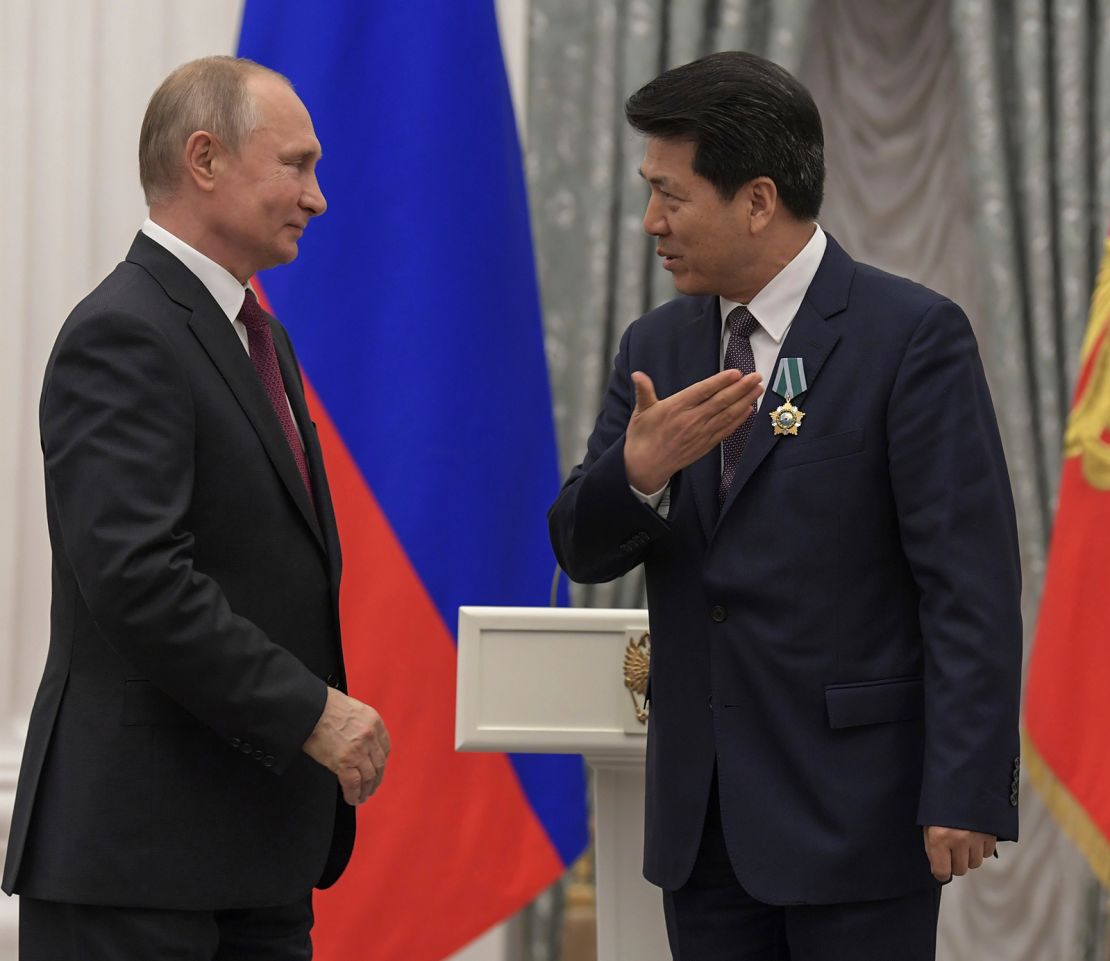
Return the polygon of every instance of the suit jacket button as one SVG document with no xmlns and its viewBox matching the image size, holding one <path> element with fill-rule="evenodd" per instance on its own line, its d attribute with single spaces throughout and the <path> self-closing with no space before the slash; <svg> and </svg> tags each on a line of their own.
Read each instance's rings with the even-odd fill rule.
<svg viewBox="0 0 1110 961">
<path fill-rule="evenodd" d="M 711 611 L 712 620 L 718 623 L 722 623 L 727 619 L 728 613 L 726 607 L 719 605 L 715 605 Z"/>
<path fill-rule="evenodd" d="M 252 757 L 257 761 L 261 761 L 264 756 L 264 752 L 261 750 L 254 750 Z"/>
<path fill-rule="evenodd" d="M 230 739 L 230 743 L 233 748 L 239 748 L 241 741 L 238 737 L 233 737 Z"/>
<path fill-rule="evenodd" d="M 337 688 L 339 684 L 339 679 L 336 673 L 332 672 L 334 673 L 329 673 L 326 679 L 326 682 L 330 687 Z"/>
<path fill-rule="evenodd" d="M 251 754 L 253 750 L 253 746 L 249 743 L 245 742 L 242 742 L 239 748 L 241 752 L 247 755 Z"/>
<path fill-rule="evenodd" d="M 274 757 L 271 755 L 266 755 L 262 761 L 263 765 L 267 767 L 272 767 L 275 761 Z"/>
</svg>

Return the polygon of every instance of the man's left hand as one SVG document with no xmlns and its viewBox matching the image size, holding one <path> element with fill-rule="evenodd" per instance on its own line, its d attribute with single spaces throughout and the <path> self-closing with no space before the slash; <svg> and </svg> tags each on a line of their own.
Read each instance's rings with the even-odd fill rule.
<svg viewBox="0 0 1110 961">
<path fill-rule="evenodd" d="M 984 860 L 994 855 L 997 840 L 995 836 L 967 830 L 936 826 L 928 826 L 923 829 L 925 848 L 934 878 L 945 884 L 955 876 L 963 876 L 970 870 L 980 867 Z"/>
</svg>

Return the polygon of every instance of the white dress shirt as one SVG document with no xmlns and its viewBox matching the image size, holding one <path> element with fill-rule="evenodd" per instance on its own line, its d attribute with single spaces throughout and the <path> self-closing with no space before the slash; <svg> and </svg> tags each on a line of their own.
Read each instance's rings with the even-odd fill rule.
<svg viewBox="0 0 1110 961">
<path fill-rule="evenodd" d="M 147 217 L 144 221 L 141 230 L 144 235 L 167 250 L 201 281 L 231 323 L 245 351 L 249 354 L 249 343 L 247 329 L 237 318 L 244 302 L 246 288 L 223 267 Z M 303 437 L 286 395 L 292 421 L 303 448 Z"/>
<path fill-rule="evenodd" d="M 729 314 L 736 306 L 747 306 L 758 323 L 750 338 L 756 370 L 761 376 L 765 393 L 757 400 L 757 412 L 772 384 L 773 367 L 785 338 L 824 256 L 828 241 L 821 228 L 816 224 L 814 233 L 802 250 L 765 285 L 747 305 L 740 305 L 723 297 L 719 298 L 721 333 L 719 364 L 722 370 L 730 333 L 727 320 Z M 669 512 L 669 483 L 650 495 L 632 488 L 634 495 L 666 516 Z"/>
</svg>

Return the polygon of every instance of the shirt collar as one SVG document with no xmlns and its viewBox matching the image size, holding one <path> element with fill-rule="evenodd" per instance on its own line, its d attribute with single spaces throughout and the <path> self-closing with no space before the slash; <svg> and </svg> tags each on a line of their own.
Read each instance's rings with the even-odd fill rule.
<svg viewBox="0 0 1110 961">
<path fill-rule="evenodd" d="M 234 321 L 242 308 L 246 288 L 224 268 L 147 217 L 141 228 L 143 234 L 166 249 L 197 277 L 209 292 L 228 319 Z"/>
<path fill-rule="evenodd" d="M 827 246 L 826 234 L 816 224 L 814 233 L 802 250 L 765 285 L 750 302 L 746 305 L 766 333 L 777 343 L 781 343 L 794 318 L 819 267 Z M 720 310 L 723 325 L 732 310 L 741 304 L 720 297 Z"/>
</svg>

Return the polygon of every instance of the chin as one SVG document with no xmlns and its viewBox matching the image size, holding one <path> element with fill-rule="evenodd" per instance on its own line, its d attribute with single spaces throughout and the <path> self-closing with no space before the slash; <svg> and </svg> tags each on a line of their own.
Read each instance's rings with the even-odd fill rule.
<svg viewBox="0 0 1110 961">
<path fill-rule="evenodd" d="M 284 247 L 274 252 L 274 257 L 275 265 L 280 264 L 286 264 L 290 263 L 296 259 L 299 252 L 298 245 L 294 244 L 288 247 Z"/>
<path fill-rule="evenodd" d="M 683 295 L 692 296 L 698 296 L 712 293 L 704 283 L 700 282 L 696 279 L 688 276 L 674 276 L 672 277 L 676 291 Z"/>
</svg>

